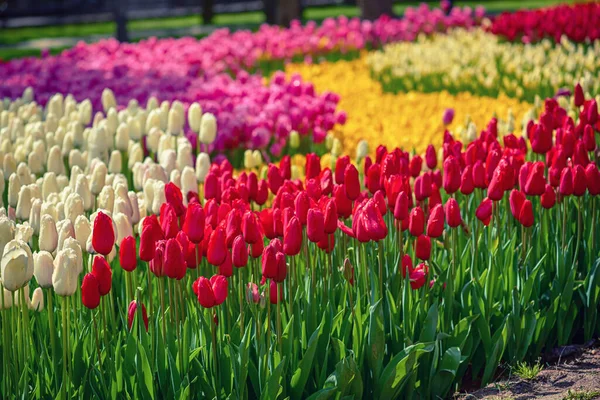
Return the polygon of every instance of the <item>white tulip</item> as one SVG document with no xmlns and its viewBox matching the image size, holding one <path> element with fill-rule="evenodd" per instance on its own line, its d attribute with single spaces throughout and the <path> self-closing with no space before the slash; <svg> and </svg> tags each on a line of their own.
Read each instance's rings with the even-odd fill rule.
<svg viewBox="0 0 600 400">
<path fill-rule="evenodd" d="M 41 228 L 41 221 L 43 216 L 45 215 L 49 215 L 52 219 L 57 220 L 58 220 L 58 214 L 56 210 L 56 206 L 50 201 L 46 201 L 48 202 L 43 202 L 42 205 L 40 213 L 40 230 Z M 57 198 L 56 194 L 52 195 L 54 196 L 50 196 L 50 198 Z"/>
<path fill-rule="evenodd" d="M 52 253 L 56 248 L 58 244 L 58 234 L 55 221 L 50 215 L 44 214 L 41 218 L 39 240 L 39 246 L 40 250 L 45 251 Z"/>
<path fill-rule="evenodd" d="M 13 303 L 13 293 L 9 291 L 6 289 L 2 289 L 3 293 L 3 298 L 0 298 L 0 310 L 3 309 L 8 309 L 12 307 Z"/>
<path fill-rule="evenodd" d="M 41 251 L 34 254 L 34 275 L 39 286 L 45 288 L 52 287 L 52 276 L 54 268 L 54 261 L 50 252 L 45 251 Z"/>
<path fill-rule="evenodd" d="M 55 145 L 50 150 L 48 154 L 47 165 L 47 169 L 49 172 L 53 172 L 57 175 L 64 174 L 64 165 L 60 148 Z"/>
<path fill-rule="evenodd" d="M 200 126 L 202 115 L 202 108 L 197 102 L 193 102 L 190 106 L 188 110 L 188 123 L 192 131 L 198 134 L 200 130 Z"/>
<path fill-rule="evenodd" d="M 117 174 L 121 172 L 122 164 L 122 156 L 120 151 L 116 150 L 115 150 L 111 152 L 109 164 L 108 167 L 108 171 L 113 174 Z"/>
<path fill-rule="evenodd" d="M 23 287 L 33 277 L 34 265 L 33 256 L 29 247 L 26 243 L 20 240 L 14 239 L 6 244 L 2 258 L 1 265 L 1 271 L 0 275 L 4 286 L 9 291 L 13 292 Z"/>
<path fill-rule="evenodd" d="M 156 181 L 153 186 L 153 191 L 152 214 L 159 214 L 161 205 L 166 202 L 165 192 L 164 187 L 165 189 L 165 184 L 160 181 Z"/>
<path fill-rule="evenodd" d="M 104 112 L 106 113 L 111 109 L 116 109 L 117 105 L 114 93 L 113 92 L 110 88 L 105 88 L 102 93 L 101 98 L 101 100 Z"/>
<path fill-rule="evenodd" d="M 183 129 L 184 122 L 182 113 L 178 110 L 174 108 L 171 108 L 168 113 L 168 117 L 167 130 L 168 134 L 173 136 L 177 136 L 181 134 Z"/>
<path fill-rule="evenodd" d="M 44 200 L 47 200 L 49 195 L 52 193 L 59 193 L 59 187 L 56 175 L 54 172 L 48 172 L 44 174 L 42 188 L 42 196 Z"/>
<path fill-rule="evenodd" d="M 205 178 L 209 171 L 211 162 L 208 153 L 200 153 L 197 158 L 196 163 L 196 176 L 199 182 L 204 182 Z"/>
<path fill-rule="evenodd" d="M 85 209 L 84 202 L 81 196 L 77 193 L 71 193 L 66 200 L 64 204 L 64 210 L 66 219 L 72 221 L 76 220 L 77 216 L 81 215 L 85 213 Z"/>
<path fill-rule="evenodd" d="M 41 216 L 41 210 L 43 201 L 40 199 L 35 199 L 32 203 L 28 220 L 36 235 L 39 235 Z"/>
<path fill-rule="evenodd" d="M 181 174 L 179 170 L 177 169 L 175 169 L 171 171 L 170 178 L 170 182 L 174 184 L 179 188 L 181 187 Z"/>
<path fill-rule="evenodd" d="M 128 216 L 122 213 L 118 213 L 114 215 L 114 221 L 117 227 L 116 232 L 115 230 L 116 236 L 116 244 L 120 245 L 123 239 L 128 236 L 133 236 L 133 226 Z"/>
<path fill-rule="evenodd" d="M 15 235 L 16 228 L 14 222 L 7 217 L 9 216 L 4 215 L 0 215 L 0 258 L 2 257 L 4 249 L 7 243 L 14 239 Z"/>
<path fill-rule="evenodd" d="M 114 205 L 115 196 L 115 192 L 112 186 L 104 186 L 99 194 L 97 199 L 98 203 L 97 206 L 103 209 L 112 210 Z"/>
<path fill-rule="evenodd" d="M 10 176 L 14 173 L 16 173 L 17 168 L 17 164 L 15 159 L 12 153 L 6 153 L 3 160 L 3 168 L 4 176 Z"/>
<path fill-rule="evenodd" d="M 30 223 L 24 222 L 26 223 L 19 224 L 16 226 L 15 235 L 15 239 L 18 239 L 23 241 L 29 244 L 32 237 L 34 232 L 33 228 L 28 224 Z"/>
<path fill-rule="evenodd" d="M 128 125 L 121 123 L 118 127 L 116 132 L 115 139 L 115 148 L 122 152 L 127 152 L 129 143 L 129 132 Z"/>
<path fill-rule="evenodd" d="M 217 130 L 217 122 L 215 116 L 211 113 L 206 113 L 202 115 L 200 126 L 200 131 L 199 136 L 201 143 L 206 144 L 212 144 L 216 138 Z"/>
<path fill-rule="evenodd" d="M 108 171 L 107 166 L 102 162 L 98 162 L 95 166 L 92 171 L 92 176 L 90 188 L 92 193 L 97 196 L 101 191 L 105 185 L 106 178 Z"/>
<path fill-rule="evenodd" d="M 74 250 L 70 248 L 66 248 L 60 251 L 59 251 L 54 261 L 54 269 L 52 277 L 52 283 L 56 294 L 60 296 L 72 296 L 76 291 L 78 282 L 77 265 L 77 256 Z"/>
<path fill-rule="evenodd" d="M 198 184 L 194 169 L 188 166 L 185 166 L 181 174 L 181 187 L 184 199 L 186 198 L 189 192 L 198 193 Z"/>
<path fill-rule="evenodd" d="M 11 207 L 16 207 L 18 202 L 19 194 L 22 186 L 19 178 L 15 172 L 9 177 L 8 194 L 8 202 Z"/>
<path fill-rule="evenodd" d="M 57 222 L 58 241 L 57 246 L 58 251 L 62 250 L 65 242 L 69 238 L 75 238 L 75 233 L 73 224 L 70 219 L 64 219 Z"/>
<path fill-rule="evenodd" d="M 75 238 L 69 237 L 64 241 L 62 248 L 64 249 L 68 248 L 73 250 L 74 251 L 76 255 L 77 265 L 77 272 L 78 276 L 82 271 L 83 273 L 83 258 L 82 249 L 78 242 Z"/>
<path fill-rule="evenodd" d="M 42 289 L 39 287 L 34 290 L 31 300 L 29 304 L 30 309 L 31 309 L 35 311 L 40 312 L 44 310 L 44 300 L 43 293 Z"/>
<path fill-rule="evenodd" d="M 83 215 L 79 215 L 76 219 L 74 225 L 75 236 L 81 248 L 85 248 L 88 239 L 91 234 L 91 226 L 89 220 Z"/>
<path fill-rule="evenodd" d="M 20 191 L 16 208 L 16 217 L 21 220 L 28 220 L 31 209 L 32 203 L 31 192 L 29 186 L 23 186 Z"/>
</svg>

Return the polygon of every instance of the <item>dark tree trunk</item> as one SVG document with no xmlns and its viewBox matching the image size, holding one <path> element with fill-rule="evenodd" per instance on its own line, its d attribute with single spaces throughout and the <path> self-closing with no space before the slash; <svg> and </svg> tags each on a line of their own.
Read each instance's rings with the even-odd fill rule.
<svg viewBox="0 0 600 400">
<path fill-rule="evenodd" d="M 266 23 L 271 24 L 276 24 L 276 20 L 277 0 L 263 0 L 264 5 L 265 19 Z"/>
<path fill-rule="evenodd" d="M 301 19 L 300 4 L 300 0 L 278 0 L 278 4 L 276 16 L 276 21 L 278 25 L 289 26 L 291 21 L 297 19 Z"/>
<path fill-rule="evenodd" d="M 374 20 L 384 14 L 389 15 L 393 15 L 393 8 L 392 10 L 393 0 L 358 0 L 357 3 L 360 8 L 361 12 L 361 16 L 363 19 Z"/>
<path fill-rule="evenodd" d="M 127 0 L 114 0 L 114 11 L 116 27 L 116 37 L 120 42 L 124 42 L 128 41 L 127 26 Z"/>
<path fill-rule="evenodd" d="M 202 16 L 203 24 L 207 25 L 212 23 L 214 15 L 214 0 L 202 0 Z"/>
</svg>

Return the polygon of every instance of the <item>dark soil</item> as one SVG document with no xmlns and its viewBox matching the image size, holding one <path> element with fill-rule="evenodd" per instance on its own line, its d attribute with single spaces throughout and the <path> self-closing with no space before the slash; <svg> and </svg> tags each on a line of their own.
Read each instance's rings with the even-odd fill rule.
<svg viewBox="0 0 600 400">
<path fill-rule="evenodd" d="M 465 400 L 474 399 L 507 399 L 523 400 L 534 399 L 557 400 L 583 400 L 600 399 L 600 342 L 591 342 L 581 346 L 566 346 L 555 350 L 542 364 L 544 368 L 536 377 L 530 380 L 525 380 L 516 376 L 514 371 L 509 379 L 499 380 L 481 389 L 456 394 L 455 399 Z M 507 370 L 505 376 L 512 371 Z"/>
</svg>

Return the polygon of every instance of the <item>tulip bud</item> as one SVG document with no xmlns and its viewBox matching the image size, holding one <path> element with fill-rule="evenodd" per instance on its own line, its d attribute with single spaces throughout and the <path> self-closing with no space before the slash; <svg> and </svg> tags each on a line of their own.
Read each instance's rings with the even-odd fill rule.
<svg viewBox="0 0 600 400">
<path fill-rule="evenodd" d="M 325 235 L 325 221 L 323 213 L 317 209 L 309 209 L 307 216 L 307 234 L 308 238 L 311 242 L 316 243 L 322 241 Z"/>
<path fill-rule="evenodd" d="M 41 219 L 41 210 L 43 201 L 38 198 L 33 201 L 31 206 L 29 218 L 28 219 L 29 223 L 33 229 L 33 232 L 37 235 L 39 235 Z"/>
<path fill-rule="evenodd" d="M 1 261 L 1 275 L 4 288 L 12 292 L 16 291 L 26 285 L 30 280 L 33 275 L 34 269 L 34 262 L 31 250 L 27 244 L 21 240 L 13 239 L 5 245 Z"/>
<path fill-rule="evenodd" d="M 39 246 L 40 250 L 45 251 L 52 253 L 56 248 L 58 244 L 58 233 L 56 227 L 55 221 L 51 216 L 47 215 L 43 215 L 41 219 L 40 228 Z"/>
<path fill-rule="evenodd" d="M 100 303 L 101 296 L 100 294 L 99 283 L 96 277 L 91 273 L 87 273 L 84 277 L 81 285 L 82 303 L 86 308 L 90 309 L 94 309 L 98 307 Z"/>
<path fill-rule="evenodd" d="M 224 262 L 228 252 L 227 253 L 226 235 L 224 229 L 218 226 L 212 233 L 209 240 L 208 244 L 207 255 L 207 261 L 211 264 L 217 266 L 221 265 Z"/>
<path fill-rule="evenodd" d="M 208 153 L 200 153 L 197 158 L 196 163 L 196 176 L 199 182 L 204 182 L 210 168 L 210 159 Z"/>
<path fill-rule="evenodd" d="M 356 159 L 357 163 L 358 163 L 368 155 L 369 151 L 368 142 L 363 139 L 358 142 L 356 150 Z"/>
<path fill-rule="evenodd" d="M 300 145 L 300 136 L 298 132 L 294 130 L 293 129 L 290 133 L 289 138 L 289 142 L 290 148 L 295 149 L 297 149 Z"/>
<path fill-rule="evenodd" d="M 200 277 L 193 285 L 193 290 L 196 295 L 199 302 L 204 308 L 210 308 L 222 304 L 226 299 L 228 291 L 228 281 L 223 275 L 215 275 L 209 280 L 204 277 Z"/>
<path fill-rule="evenodd" d="M 41 251 L 34 254 L 34 275 L 39 286 L 45 288 L 52 287 L 52 276 L 54 268 L 54 261 L 51 254 L 46 251 Z"/>
<path fill-rule="evenodd" d="M 94 220 L 92 234 L 92 244 L 95 251 L 100 254 L 107 255 L 111 252 L 115 242 L 115 236 L 112 221 L 110 217 L 101 211 L 99 211 Z"/>
<path fill-rule="evenodd" d="M 417 237 L 423 234 L 424 228 L 424 213 L 420 207 L 416 207 L 411 210 L 409 217 L 409 231 L 411 235 Z"/>
<path fill-rule="evenodd" d="M 104 112 L 107 113 L 111 109 L 116 109 L 117 105 L 116 101 L 115 96 L 112 90 L 108 88 L 105 88 L 102 93 L 101 98 L 101 100 Z"/>
<path fill-rule="evenodd" d="M 31 209 L 32 203 L 31 194 L 30 190 L 28 186 L 22 186 L 19 192 L 18 200 L 16 208 L 16 217 L 20 220 L 28 220 Z"/>
<path fill-rule="evenodd" d="M 417 237 L 415 255 L 416 253 L 416 257 L 422 260 L 427 260 L 430 258 L 431 250 L 431 241 L 430 237 L 424 235 L 420 235 L 422 236 Z"/>
<path fill-rule="evenodd" d="M 352 201 L 357 199 L 360 193 L 360 184 L 358 171 L 354 165 L 348 164 L 344 172 L 344 183 L 345 193 L 348 199 L 352 200 Z"/>
<path fill-rule="evenodd" d="M 39 287 L 34 290 L 29 306 L 32 310 L 39 312 L 43 311 L 44 307 L 44 300 L 43 293 L 42 289 Z"/>
<path fill-rule="evenodd" d="M 98 283 L 99 290 L 101 297 L 109 293 L 112 285 L 112 271 L 107 261 L 104 257 L 96 255 L 93 260 L 92 269 L 92 273 L 96 279 Z"/>
<path fill-rule="evenodd" d="M 481 203 L 478 207 L 476 211 L 476 216 L 483 224 L 487 226 L 491 219 L 493 208 L 493 204 L 492 200 L 486 197 Z"/>
<path fill-rule="evenodd" d="M 534 222 L 533 210 L 531 201 L 529 200 L 525 200 L 522 205 L 518 220 L 523 226 L 527 228 L 532 226 Z"/>
<path fill-rule="evenodd" d="M 133 300 L 129 305 L 128 310 L 128 327 L 130 331 L 133 325 L 134 317 L 139 314 L 138 309 L 139 306 L 137 301 Z M 148 319 L 147 312 L 145 306 L 141 303 L 141 310 L 142 318 L 146 331 L 148 331 Z"/>
<path fill-rule="evenodd" d="M 47 168 L 48 172 L 52 172 L 58 175 L 63 175 L 65 166 L 64 165 L 60 148 L 57 146 L 53 146 L 50 150 L 48 154 L 47 164 Z"/>
<path fill-rule="evenodd" d="M 200 131 L 199 136 L 201 143 L 206 144 L 212 144 L 216 138 L 217 130 L 217 123 L 216 119 L 214 115 L 210 113 L 206 113 L 201 116 Z"/>
<path fill-rule="evenodd" d="M 450 198 L 447 202 L 445 206 L 446 219 L 448 224 L 451 228 L 455 228 L 461 225 L 462 220 L 458 203 L 454 198 Z"/>
<path fill-rule="evenodd" d="M 192 132 L 199 133 L 200 131 L 202 115 L 202 108 L 197 102 L 193 102 L 190 106 L 188 110 L 188 123 Z"/>
<path fill-rule="evenodd" d="M 16 173 L 12 173 L 9 178 L 8 193 L 8 202 L 9 206 L 14 208 L 17 206 L 19 194 L 21 189 L 21 183 L 19 178 Z"/>
<path fill-rule="evenodd" d="M 258 290 L 258 286 L 254 283 L 248 283 L 246 287 L 246 301 L 249 303 L 254 304 L 258 304 L 260 301 L 260 295 Z"/>
</svg>

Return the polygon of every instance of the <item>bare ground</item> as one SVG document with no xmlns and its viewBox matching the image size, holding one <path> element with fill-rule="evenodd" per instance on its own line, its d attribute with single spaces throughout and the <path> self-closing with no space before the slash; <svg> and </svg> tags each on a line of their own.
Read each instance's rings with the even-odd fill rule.
<svg viewBox="0 0 600 400">
<path fill-rule="evenodd" d="M 567 346 L 554 350 L 544 365 L 544 369 L 533 379 L 529 380 L 520 379 L 513 374 L 509 379 L 497 381 L 481 389 L 465 393 L 457 393 L 455 399 L 465 400 L 474 399 L 507 399 L 524 400 L 533 399 L 556 400 L 585 400 L 600 399 L 600 342 L 591 342 L 581 346 Z"/>
</svg>

